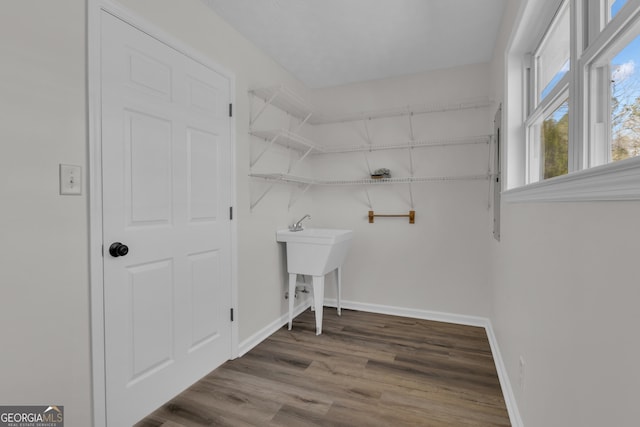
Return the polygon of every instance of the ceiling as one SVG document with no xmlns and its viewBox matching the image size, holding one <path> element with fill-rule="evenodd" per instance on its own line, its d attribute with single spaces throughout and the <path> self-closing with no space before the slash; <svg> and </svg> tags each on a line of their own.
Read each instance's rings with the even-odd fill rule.
<svg viewBox="0 0 640 427">
<path fill-rule="evenodd" d="M 202 0 L 227 22 L 310 88 L 319 88 L 417 73 L 426 71 L 491 61 L 503 13 L 507 0 Z"/>
</svg>

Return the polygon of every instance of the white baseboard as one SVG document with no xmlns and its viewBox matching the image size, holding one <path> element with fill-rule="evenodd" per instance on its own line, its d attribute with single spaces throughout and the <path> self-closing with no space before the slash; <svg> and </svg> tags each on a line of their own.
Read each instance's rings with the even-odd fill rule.
<svg viewBox="0 0 640 427">
<path fill-rule="evenodd" d="M 454 314 L 441 312 L 413 309 L 375 304 L 363 303 L 342 300 L 341 305 L 342 308 L 375 313 L 384 314 L 428 320 L 472 326 L 486 327 L 488 319 L 482 317 Z M 325 298 L 324 306 L 337 307 L 337 300 Z"/>
<path fill-rule="evenodd" d="M 451 323 L 485 328 L 490 345 L 503 394 L 511 423 L 513 427 L 524 427 L 515 399 L 509 378 L 501 356 L 491 322 L 488 318 L 425 310 L 411 309 L 407 308 L 349 301 L 341 301 L 341 308 L 375 313 Z M 239 357 L 245 354 L 288 322 L 288 315 L 285 314 L 241 343 L 239 347 Z M 294 309 L 294 318 L 310 307 L 311 301 L 307 300 Z M 337 299 L 325 299 L 324 306 L 337 307 Z"/>
<path fill-rule="evenodd" d="M 288 323 L 288 313 L 286 313 L 277 319 L 251 336 L 241 342 L 238 349 L 238 357 L 241 357 L 257 345 L 270 336 L 283 326 Z M 311 303 L 309 299 L 307 299 L 294 308 L 293 318 L 294 318 L 309 308 Z"/>
<path fill-rule="evenodd" d="M 487 323 L 485 327 L 487 335 L 491 348 L 499 379 L 512 427 L 524 427 L 524 425 L 518 408 L 516 402 L 512 387 L 501 354 L 494 331 L 490 320 L 486 319 Z"/>
</svg>

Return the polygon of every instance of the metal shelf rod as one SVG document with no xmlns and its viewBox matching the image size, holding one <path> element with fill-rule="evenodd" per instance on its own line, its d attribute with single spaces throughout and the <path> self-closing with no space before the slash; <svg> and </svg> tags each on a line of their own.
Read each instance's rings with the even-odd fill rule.
<svg viewBox="0 0 640 427">
<path fill-rule="evenodd" d="M 355 152 L 370 151 L 392 150 L 414 148 L 422 148 L 442 146 L 470 145 L 477 144 L 488 144 L 490 140 L 489 135 L 480 135 L 482 136 L 458 139 L 448 139 L 428 141 L 424 140 L 412 141 L 402 144 L 352 146 L 331 148 L 325 147 L 320 151 L 313 152 L 315 154 L 331 154 Z"/>
<path fill-rule="evenodd" d="M 402 107 L 383 110 L 362 111 L 362 112 L 338 114 L 326 115 L 315 115 L 311 123 L 315 125 L 322 124 L 341 123 L 369 119 L 373 119 L 391 117 L 396 117 L 415 114 L 423 114 L 471 109 L 484 108 L 491 106 L 491 102 L 488 98 L 484 97 L 483 98 L 473 99 L 445 104 L 435 104 L 413 105 Z"/>
<path fill-rule="evenodd" d="M 352 185 L 378 185 L 401 184 L 406 184 L 422 182 L 464 181 L 479 180 L 488 180 L 491 176 L 487 174 L 477 175 L 440 176 L 424 177 L 407 177 L 395 178 L 373 179 L 345 180 L 318 180 L 306 178 L 283 174 L 249 174 L 250 177 L 263 179 L 269 181 L 286 183 L 307 184 L 325 186 Z"/>
</svg>

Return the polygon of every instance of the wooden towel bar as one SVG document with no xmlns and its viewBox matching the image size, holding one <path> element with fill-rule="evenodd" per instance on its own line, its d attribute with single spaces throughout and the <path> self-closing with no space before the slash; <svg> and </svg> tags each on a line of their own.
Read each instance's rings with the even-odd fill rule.
<svg viewBox="0 0 640 427">
<path fill-rule="evenodd" d="M 409 223 L 411 224 L 415 224 L 415 212 L 416 211 L 412 210 L 407 214 L 375 214 L 374 211 L 369 211 L 368 215 L 369 221 L 369 223 L 374 223 L 374 218 L 377 217 L 408 217 L 409 219 Z"/>
</svg>

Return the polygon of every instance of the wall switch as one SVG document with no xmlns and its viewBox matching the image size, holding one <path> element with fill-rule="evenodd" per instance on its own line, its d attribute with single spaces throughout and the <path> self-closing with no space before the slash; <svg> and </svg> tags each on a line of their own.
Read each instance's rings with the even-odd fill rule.
<svg viewBox="0 0 640 427">
<path fill-rule="evenodd" d="M 81 183 L 81 166 L 59 164 L 59 177 L 60 195 L 81 195 L 82 190 Z"/>
</svg>

